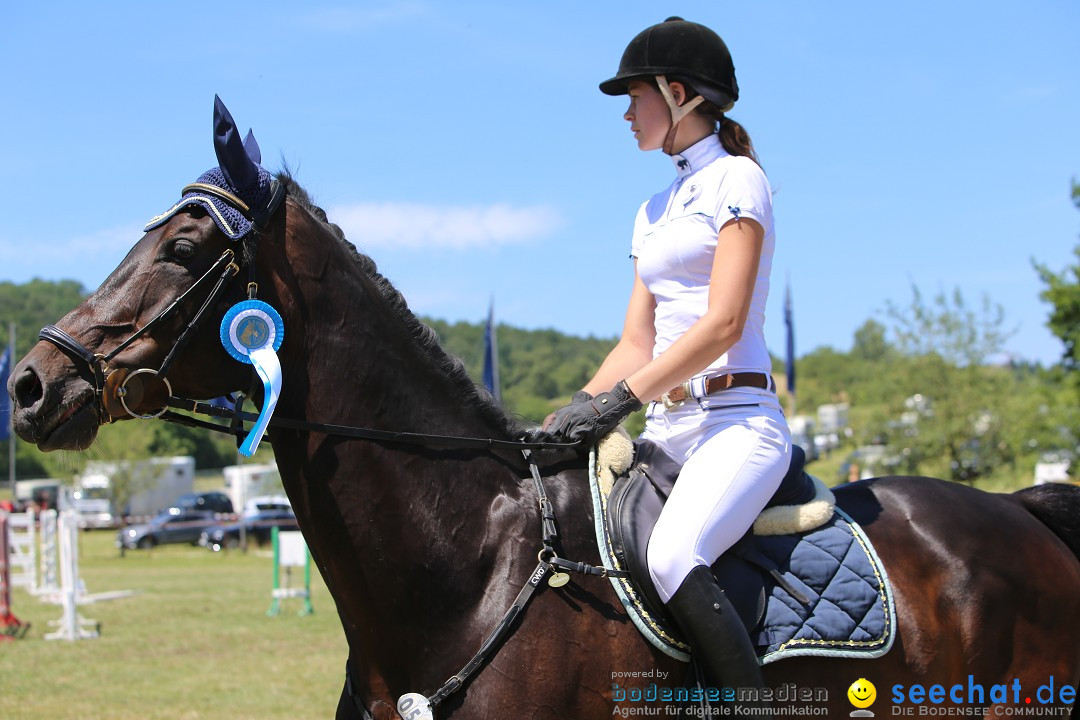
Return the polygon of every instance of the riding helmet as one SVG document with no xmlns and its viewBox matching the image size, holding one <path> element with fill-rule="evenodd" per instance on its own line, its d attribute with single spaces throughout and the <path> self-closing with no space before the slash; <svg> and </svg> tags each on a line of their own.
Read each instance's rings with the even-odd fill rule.
<svg viewBox="0 0 1080 720">
<path fill-rule="evenodd" d="M 600 90 L 609 95 L 627 95 L 629 81 L 639 77 L 666 75 L 669 81 L 678 80 L 687 84 L 712 104 L 724 111 L 728 111 L 738 98 L 738 89 L 733 62 L 729 50 L 718 34 L 704 26 L 675 16 L 646 29 L 633 38 L 623 53 L 616 76 L 599 84 Z"/>
</svg>

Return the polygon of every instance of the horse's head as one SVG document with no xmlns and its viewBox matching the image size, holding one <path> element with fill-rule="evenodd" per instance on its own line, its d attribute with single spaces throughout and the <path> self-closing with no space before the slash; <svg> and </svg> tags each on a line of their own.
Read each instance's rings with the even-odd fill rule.
<svg viewBox="0 0 1080 720">
<path fill-rule="evenodd" d="M 242 141 L 226 108 L 215 100 L 215 145 L 220 165 L 183 189 L 181 201 L 148 223 L 146 233 L 95 293 L 56 324 L 43 329 L 40 341 L 14 369 L 7 388 L 13 399 L 14 427 L 19 436 L 45 450 L 86 448 L 94 439 L 99 425 L 117 419 L 154 415 L 162 411 L 170 393 L 193 398 L 213 398 L 249 386 L 252 369 L 230 359 L 220 343 L 219 328 L 224 310 L 248 296 L 245 258 L 258 243 L 271 242 L 283 223 L 270 221 L 285 192 L 259 164 L 259 152 L 252 136 Z"/>
</svg>

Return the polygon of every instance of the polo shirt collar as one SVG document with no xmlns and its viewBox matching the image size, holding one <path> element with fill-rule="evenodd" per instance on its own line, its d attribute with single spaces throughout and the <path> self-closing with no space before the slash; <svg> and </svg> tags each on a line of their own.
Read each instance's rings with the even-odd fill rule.
<svg viewBox="0 0 1080 720">
<path fill-rule="evenodd" d="M 712 133 L 678 154 L 671 155 L 677 173 L 680 178 L 684 178 L 699 170 L 715 160 L 729 154 L 723 147 L 717 134 Z"/>
</svg>

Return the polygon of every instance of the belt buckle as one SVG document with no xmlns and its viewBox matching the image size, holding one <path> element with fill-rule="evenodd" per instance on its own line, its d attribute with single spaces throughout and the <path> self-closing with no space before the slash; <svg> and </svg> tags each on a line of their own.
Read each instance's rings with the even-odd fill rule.
<svg viewBox="0 0 1080 720">
<path fill-rule="evenodd" d="M 691 397 L 690 381 L 688 380 L 679 386 L 683 391 L 684 394 L 682 399 L 675 401 L 672 400 L 670 396 L 670 391 L 665 393 L 661 396 L 661 400 L 665 408 L 669 410 Z"/>
</svg>

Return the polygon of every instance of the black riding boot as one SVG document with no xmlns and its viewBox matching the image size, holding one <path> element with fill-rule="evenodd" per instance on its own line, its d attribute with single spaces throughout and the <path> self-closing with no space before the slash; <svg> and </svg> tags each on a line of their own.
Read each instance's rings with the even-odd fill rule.
<svg viewBox="0 0 1080 720">
<path fill-rule="evenodd" d="M 708 687 L 725 688 L 755 688 L 763 687 L 763 679 L 755 651 L 744 626 L 735 609 L 717 584 L 710 569 L 704 566 L 697 566 L 687 576 L 666 606 L 691 645 L 693 658 L 703 673 Z"/>
</svg>

